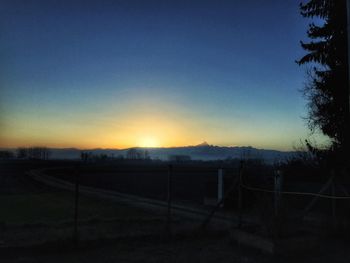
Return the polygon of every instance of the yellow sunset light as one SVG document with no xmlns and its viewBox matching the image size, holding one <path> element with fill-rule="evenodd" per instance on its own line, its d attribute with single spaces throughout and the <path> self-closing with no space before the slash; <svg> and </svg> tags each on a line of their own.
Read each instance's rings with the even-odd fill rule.
<svg viewBox="0 0 350 263">
<path fill-rule="evenodd" d="M 152 137 L 145 137 L 140 140 L 139 146 L 142 147 L 158 147 L 160 146 L 159 142 L 156 138 Z"/>
</svg>

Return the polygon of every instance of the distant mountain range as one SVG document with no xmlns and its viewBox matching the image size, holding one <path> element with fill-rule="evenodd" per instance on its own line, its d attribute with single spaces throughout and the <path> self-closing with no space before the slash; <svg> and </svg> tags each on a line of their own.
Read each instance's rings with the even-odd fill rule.
<svg viewBox="0 0 350 263">
<path fill-rule="evenodd" d="M 263 149 L 259 149 L 248 146 L 249 147 L 229 147 L 209 145 L 206 141 L 196 146 L 172 147 L 166 147 L 148 148 L 136 147 L 134 148 L 143 151 L 147 150 L 149 155 L 153 159 L 168 160 L 169 156 L 182 155 L 190 156 L 191 160 L 222 160 L 230 158 L 234 159 L 237 158 L 242 158 L 251 159 L 256 158 L 263 159 L 268 162 L 272 162 L 287 159 L 297 154 L 293 151 L 282 151 Z M 127 149 L 90 149 L 62 148 L 51 148 L 51 153 L 50 158 L 55 159 L 79 159 L 82 151 L 86 152 L 90 152 L 94 155 L 104 154 L 111 157 L 115 157 L 122 156 L 126 157 L 127 153 L 131 148 Z"/>
</svg>

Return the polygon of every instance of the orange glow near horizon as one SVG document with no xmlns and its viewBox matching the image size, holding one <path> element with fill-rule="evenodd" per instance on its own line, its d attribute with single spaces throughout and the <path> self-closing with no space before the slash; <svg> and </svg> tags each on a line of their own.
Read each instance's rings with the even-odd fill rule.
<svg viewBox="0 0 350 263">
<path fill-rule="evenodd" d="M 132 147 L 177 147 L 198 145 L 205 141 L 216 146 L 250 146 L 255 148 L 292 151 L 306 139 L 312 142 L 315 135 L 310 133 L 304 117 L 308 117 L 308 106 L 300 91 L 305 85 L 305 72 L 293 62 L 305 53 L 298 43 L 305 35 L 310 21 L 301 17 L 294 1 L 267 1 L 262 12 L 259 4 L 252 4 L 248 1 L 201 2 L 199 9 L 197 1 L 188 1 L 180 5 L 175 1 L 122 1 L 85 1 L 84 7 L 64 1 L 16 1 L 6 0 L 1 2 L 1 37 L 0 46 L 3 62 L 0 84 L 0 148 L 10 148 L 40 146 L 52 148 L 103 149 L 124 149 Z M 321 135 L 315 142 L 319 147 L 328 140 Z M 253 12 L 254 18 L 247 18 Z M 276 38 L 280 43 L 276 47 Z"/>
<path fill-rule="evenodd" d="M 118 149 L 133 147 L 172 147 L 190 145 L 201 142 L 197 137 L 198 131 L 195 130 L 188 121 L 180 121 L 173 117 L 167 116 L 167 118 L 160 116 L 150 115 L 137 116 L 131 114 L 131 116 L 125 116 L 117 122 L 112 122 L 109 120 L 97 121 L 91 120 L 82 122 L 81 118 L 67 122 L 57 122 L 51 119 L 34 119 L 31 121 L 24 120 L 18 121 L 12 125 L 8 125 L 7 129 L 0 134 L 1 147 L 42 146 L 62 148 L 71 147 L 83 149 L 94 148 L 120 148 Z"/>
<path fill-rule="evenodd" d="M 141 147 L 150 147 L 148 148 L 154 147 L 158 147 L 162 146 L 160 145 L 158 140 L 154 137 L 146 136 L 148 137 L 141 138 L 138 144 Z"/>
<path fill-rule="evenodd" d="M 294 146 L 291 139 L 296 132 L 292 129 L 281 130 L 270 125 L 266 127 L 259 123 L 250 124 L 245 123 L 240 120 L 227 120 L 220 116 L 216 118 L 209 117 L 190 112 L 185 112 L 166 107 L 162 103 L 155 109 L 150 109 L 149 104 L 144 106 L 138 102 L 136 108 L 131 104 L 122 112 L 111 109 L 103 114 L 98 112 L 89 112 L 84 114 L 55 116 L 28 112 L 18 115 L 9 116 L 5 121 L 0 137 L 0 147 L 41 146 L 56 148 L 68 148 L 72 147 L 82 149 L 105 148 L 112 148 L 121 149 L 133 147 L 179 147 L 199 144 L 206 140 L 209 144 L 224 146 L 252 146 L 258 148 L 266 148 L 280 150 L 290 150 L 299 142 L 294 139 Z M 260 127 L 259 132 L 256 132 L 256 127 Z"/>
</svg>

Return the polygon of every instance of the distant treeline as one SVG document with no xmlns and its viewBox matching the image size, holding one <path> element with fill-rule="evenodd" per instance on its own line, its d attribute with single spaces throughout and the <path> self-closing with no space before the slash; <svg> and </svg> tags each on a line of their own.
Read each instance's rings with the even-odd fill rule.
<svg viewBox="0 0 350 263">
<path fill-rule="evenodd" d="M 8 150 L 1 150 L 0 153 L 0 159 L 13 159 L 15 156 L 13 152 Z"/>
<path fill-rule="evenodd" d="M 49 149 L 46 147 L 20 147 L 16 149 L 17 158 L 22 159 L 27 159 L 25 158 L 32 159 L 38 159 L 45 160 L 49 159 L 51 153 Z"/>
<path fill-rule="evenodd" d="M 89 161 L 93 160 L 95 161 L 99 160 L 116 159 L 120 160 L 124 159 L 133 160 L 151 160 L 148 150 L 142 150 L 134 148 L 130 148 L 126 153 L 126 156 L 125 156 L 121 154 L 117 156 L 112 155 L 110 157 L 106 154 L 93 154 L 92 152 L 82 151 L 80 155 L 82 161 Z"/>
<path fill-rule="evenodd" d="M 49 159 L 51 153 L 49 149 L 46 147 L 18 147 L 15 152 L 8 150 L 1 150 L 0 153 L 0 159 L 16 159 L 14 158 L 21 159 L 30 159 L 45 160 Z"/>
</svg>

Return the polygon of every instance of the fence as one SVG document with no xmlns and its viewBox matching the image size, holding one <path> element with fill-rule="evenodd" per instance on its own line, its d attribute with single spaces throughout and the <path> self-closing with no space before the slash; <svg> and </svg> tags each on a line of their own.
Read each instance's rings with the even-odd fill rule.
<svg viewBox="0 0 350 263">
<path fill-rule="evenodd" d="M 324 183 L 316 181 L 307 184 L 303 181 L 290 183 L 284 182 L 283 173 L 278 170 L 263 180 L 251 177 L 245 178 L 243 170 L 240 174 L 238 193 L 241 193 L 239 207 L 244 207 L 247 216 L 254 215 L 260 219 L 260 227 L 266 236 L 276 236 L 295 235 L 298 233 L 307 231 L 318 231 L 323 228 L 323 230 L 327 229 L 340 230 L 349 229 L 348 221 L 350 217 L 350 197 L 346 189 L 350 186 L 347 178 L 338 174 L 330 170 L 329 177 Z M 242 218 L 238 225 L 242 225 L 243 220 Z M 254 214 L 254 209 L 258 211 Z"/>
<path fill-rule="evenodd" d="M 105 238 L 128 238 L 132 236 L 159 236 L 191 232 L 210 227 L 215 227 L 228 232 L 232 227 L 249 228 L 262 232 L 267 236 L 286 235 L 319 224 L 321 227 L 330 223 L 338 227 L 346 222 L 349 200 L 346 190 L 348 185 L 340 182 L 340 178 L 333 174 L 324 185 L 314 182 L 307 185 L 288 180 L 282 173 L 276 172 L 269 166 L 245 164 L 244 162 L 232 164 L 202 163 L 175 164 L 165 163 L 131 165 L 97 164 L 87 164 L 75 162 L 50 162 L 47 170 L 48 162 L 39 162 L 35 165 L 29 164 L 15 172 L 24 188 L 32 191 L 8 196 L 2 195 L 0 200 L 10 208 L 10 203 L 17 202 L 16 210 L 1 220 L 6 227 L 3 234 L 5 244 L 14 245 L 20 240 L 28 243 L 45 242 L 55 242 L 59 240 L 71 240 L 76 244 L 83 241 Z M 23 176 L 23 172 L 35 168 L 28 178 Z M 16 239 L 16 234 L 22 237 Z"/>
</svg>

